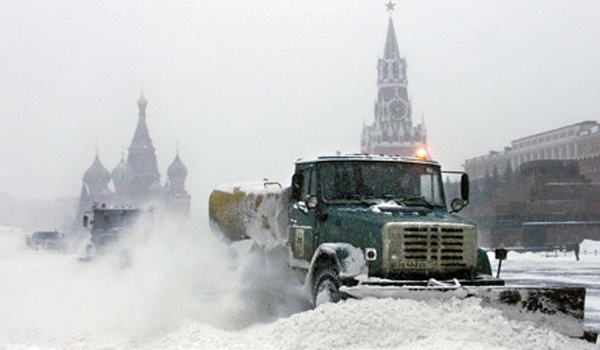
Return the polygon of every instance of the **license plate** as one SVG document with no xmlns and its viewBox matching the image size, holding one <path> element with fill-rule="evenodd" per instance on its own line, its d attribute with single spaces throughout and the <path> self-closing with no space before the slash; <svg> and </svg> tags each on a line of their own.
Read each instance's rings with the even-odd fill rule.
<svg viewBox="0 0 600 350">
<path fill-rule="evenodd" d="M 404 260 L 400 262 L 399 263 L 399 268 L 404 269 L 429 269 L 437 267 L 437 261 L 429 260 Z"/>
</svg>

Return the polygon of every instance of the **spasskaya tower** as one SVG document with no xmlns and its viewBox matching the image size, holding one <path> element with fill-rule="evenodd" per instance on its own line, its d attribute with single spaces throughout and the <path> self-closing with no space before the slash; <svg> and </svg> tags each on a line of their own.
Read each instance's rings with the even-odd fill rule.
<svg viewBox="0 0 600 350">
<path fill-rule="evenodd" d="M 386 6 L 390 15 L 388 25 L 383 57 L 379 59 L 377 67 L 378 74 L 377 81 L 378 92 L 374 108 L 374 122 L 370 125 L 364 125 L 361 140 L 361 153 L 406 156 L 415 156 L 418 149 L 426 146 L 426 131 L 424 123 L 413 126 L 411 102 L 408 93 L 408 82 L 406 72 L 406 61 L 400 54 L 392 16 L 395 4 L 390 1 Z"/>
</svg>

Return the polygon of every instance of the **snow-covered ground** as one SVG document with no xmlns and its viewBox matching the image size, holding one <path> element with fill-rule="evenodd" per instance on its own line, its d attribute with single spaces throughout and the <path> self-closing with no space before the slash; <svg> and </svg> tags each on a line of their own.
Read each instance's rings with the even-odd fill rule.
<svg viewBox="0 0 600 350">
<path fill-rule="evenodd" d="M 291 285 L 284 276 L 267 276 L 250 257 L 233 259 L 226 247 L 212 234 L 190 229 L 161 227 L 154 236 L 136 242 L 136 248 L 131 251 L 131 266 L 124 268 L 111 258 L 89 263 L 78 261 L 76 252 L 64 254 L 27 249 L 22 231 L 0 227 L 0 349 L 330 349 L 560 349 L 598 349 L 597 345 L 566 337 L 544 328 L 536 328 L 524 323 L 508 320 L 497 310 L 481 306 L 477 299 L 439 301 L 435 300 L 424 301 L 380 299 L 348 300 L 335 305 L 327 304 L 310 311 L 298 296 L 299 286 Z M 582 255 L 579 262 L 572 255 L 547 257 L 543 254 L 511 254 L 503 266 L 503 276 L 516 283 L 526 280 L 542 283 L 585 283 L 598 287 L 597 277 L 600 269 L 600 246 L 597 255 Z M 598 294 L 588 299 L 587 310 L 598 310 Z"/>
</svg>

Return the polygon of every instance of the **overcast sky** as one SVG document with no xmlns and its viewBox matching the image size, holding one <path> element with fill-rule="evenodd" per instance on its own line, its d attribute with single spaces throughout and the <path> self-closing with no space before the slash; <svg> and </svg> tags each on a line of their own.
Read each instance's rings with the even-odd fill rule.
<svg viewBox="0 0 600 350">
<path fill-rule="evenodd" d="M 119 161 L 121 152 L 129 146 L 137 121 L 137 100 L 142 90 L 148 101 L 148 125 L 157 152 L 162 183 L 179 144 L 180 156 L 189 169 L 187 186 L 195 204 L 192 210 L 204 210 L 210 189 L 222 183 L 269 178 L 289 182 L 295 158 L 322 154 L 359 152 L 362 123 L 372 123 L 376 88 L 376 64 L 383 51 L 388 17 L 383 0 L 253 0 L 155 1 L 3 0 L 0 4 L 0 165 L 0 189 L 13 197 L 58 197 L 79 195 L 82 177 L 98 150 L 101 161 L 111 171 Z M 393 13 L 401 54 L 407 59 L 409 88 L 415 122 L 425 119 L 431 155 L 448 168 L 461 169 L 465 159 L 503 148 L 516 138 L 585 120 L 600 120 L 600 2 L 595 0 L 549 1 L 401 0 Z"/>
</svg>

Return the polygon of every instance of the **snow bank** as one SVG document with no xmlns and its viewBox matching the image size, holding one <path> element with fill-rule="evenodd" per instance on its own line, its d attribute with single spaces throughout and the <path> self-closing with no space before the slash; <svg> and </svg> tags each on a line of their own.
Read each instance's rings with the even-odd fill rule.
<svg viewBox="0 0 600 350">
<path fill-rule="evenodd" d="M 447 302 L 379 299 L 346 300 L 338 304 L 325 304 L 314 310 L 303 312 L 267 325 L 257 325 L 235 332 L 222 331 L 196 322 L 181 325 L 172 334 L 142 346 L 151 349 L 177 348 L 220 349 L 375 349 L 533 349 L 595 349 L 594 345 L 566 337 L 543 328 L 534 328 L 522 323 L 506 321 L 497 310 L 481 307 L 478 299 L 453 299 Z"/>
<path fill-rule="evenodd" d="M 600 254 L 600 241 L 595 241 L 585 239 L 580 245 L 580 252 L 583 253 L 584 251 L 589 253 L 591 254 L 597 252 L 597 254 Z"/>
</svg>

